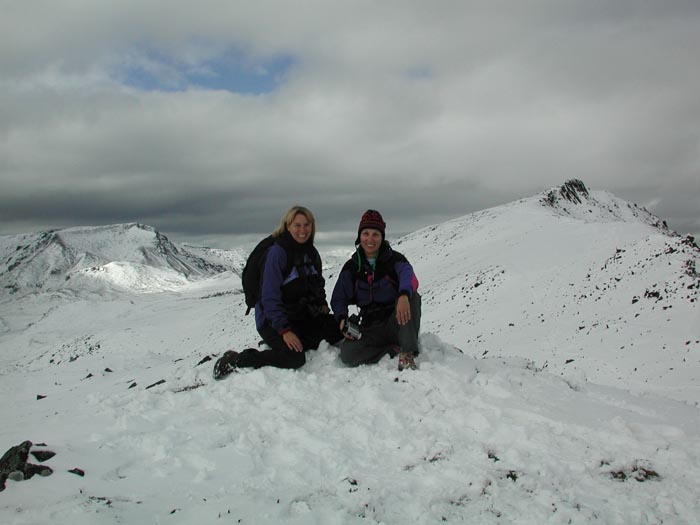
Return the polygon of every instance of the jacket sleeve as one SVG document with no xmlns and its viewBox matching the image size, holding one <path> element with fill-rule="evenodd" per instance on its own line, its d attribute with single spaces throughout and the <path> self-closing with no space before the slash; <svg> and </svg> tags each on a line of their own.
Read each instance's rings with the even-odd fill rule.
<svg viewBox="0 0 700 525">
<path fill-rule="evenodd" d="M 348 306 L 355 303 L 353 281 L 351 271 L 346 268 L 347 264 L 340 272 L 331 297 L 331 307 L 335 318 L 339 321 L 348 318 Z"/>
<path fill-rule="evenodd" d="M 418 288 L 418 282 L 411 264 L 402 256 L 395 264 L 395 268 L 398 278 L 398 291 L 399 295 L 404 294 L 411 298 L 414 292 L 416 292 Z"/>
<path fill-rule="evenodd" d="M 274 244 L 268 251 L 266 256 L 262 282 L 261 303 L 265 317 L 269 321 L 273 328 L 280 333 L 284 333 L 290 329 L 290 325 L 286 315 L 284 305 L 282 301 L 282 295 L 281 288 L 284 280 L 283 271 L 286 266 L 287 261 L 287 257 L 284 249 Z"/>
</svg>

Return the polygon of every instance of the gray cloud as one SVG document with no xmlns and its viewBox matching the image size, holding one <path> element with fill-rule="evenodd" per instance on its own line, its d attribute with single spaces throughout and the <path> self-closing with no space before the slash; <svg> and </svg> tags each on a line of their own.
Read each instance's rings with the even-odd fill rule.
<svg viewBox="0 0 700 525">
<path fill-rule="evenodd" d="M 303 203 L 315 210 L 321 232 L 353 231 L 364 208 L 380 208 L 393 232 L 403 232 L 543 191 L 572 177 L 646 206 L 680 232 L 700 233 L 700 77 L 694 56 L 700 44 L 700 5 L 690 0 L 663 3 L 559 1 L 517 2 L 390 2 L 306 3 L 293 9 L 283 2 L 258 2 L 244 7 L 216 2 L 88 3 L 67 0 L 60 3 L 17 2 L 0 20 L 0 234 L 72 225 L 138 221 L 153 224 L 171 237 L 225 243 L 243 234 L 270 231 L 290 204 Z M 202 89 L 169 90 L 186 82 L 181 70 L 201 67 L 234 48 L 253 66 L 278 55 L 294 58 L 275 91 L 254 95 Z M 124 70 L 148 67 L 163 89 L 139 90 L 125 84 Z M 153 56 L 169 57 L 160 64 Z"/>
</svg>

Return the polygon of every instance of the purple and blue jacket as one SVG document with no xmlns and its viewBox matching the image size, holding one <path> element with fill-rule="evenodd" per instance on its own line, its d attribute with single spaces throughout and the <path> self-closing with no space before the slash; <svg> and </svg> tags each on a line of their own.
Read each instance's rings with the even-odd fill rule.
<svg viewBox="0 0 700 525">
<path fill-rule="evenodd" d="M 331 306 L 335 317 L 339 321 L 348 317 L 348 306 L 353 303 L 359 307 L 363 325 L 384 319 L 391 314 L 400 295 L 407 295 L 410 299 L 418 288 L 418 281 L 411 265 L 403 254 L 393 250 L 385 241 L 378 254 L 374 267 L 369 262 L 360 246 L 351 259 L 345 263 L 340 273 L 331 297 Z"/>
</svg>

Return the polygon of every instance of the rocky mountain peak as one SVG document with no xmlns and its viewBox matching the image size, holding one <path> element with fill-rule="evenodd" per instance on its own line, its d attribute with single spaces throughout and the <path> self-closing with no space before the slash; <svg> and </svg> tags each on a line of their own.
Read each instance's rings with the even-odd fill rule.
<svg viewBox="0 0 700 525">
<path fill-rule="evenodd" d="M 542 201 L 551 206 L 555 206 L 557 202 L 561 199 L 577 204 L 581 204 L 586 200 L 590 199 L 590 194 L 583 181 L 576 179 L 570 179 L 558 188 L 555 188 L 546 193 Z"/>
<path fill-rule="evenodd" d="M 640 222 L 652 226 L 667 235 L 676 236 L 677 234 L 668 228 L 667 223 L 645 208 L 633 203 L 622 200 L 605 191 L 590 191 L 583 181 L 576 179 L 570 179 L 558 187 L 553 188 L 540 195 L 539 203 L 549 209 L 557 215 L 569 217 L 587 222 Z"/>
</svg>

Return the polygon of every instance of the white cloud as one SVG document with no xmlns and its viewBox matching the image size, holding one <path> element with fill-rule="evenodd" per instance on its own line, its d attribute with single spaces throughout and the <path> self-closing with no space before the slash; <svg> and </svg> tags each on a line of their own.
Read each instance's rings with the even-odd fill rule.
<svg viewBox="0 0 700 525">
<path fill-rule="evenodd" d="M 153 223 L 167 233 L 200 234 L 245 231 L 278 216 L 294 201 L 318 208 L 329 229 L 343 229 L 368 206 L 391 210 L 398 229 L 405 230 L 540 191 L 572 177 L 640 203 L 660 199 L 656 212 L 674 228 L 688 231 L 699 219 L 685 201 L 700 201 L 699 165 L 700 74 L 695 66 L 700 8 L 695 2 L 670 1 L 658 6 L 629 1 L 603 6 L 586 2 L 454 2 L 429 5 L 421 2 L 306 2 L 291 9 L 287 3 L 93 2 L 21 2 L 9 6 L 0 23 L 0 175 L 3 230 L 136 219 Z M 257 95 L 197 89 L 175 92 L 144 92 L 125 85 L 125 72 L 139 70 L 173 89 L 187 89 L 190 75 L 215 78 L 217 60 L 234 49 L 251 73 L 270 73 L 274 57 L 289 57 L 289 68 L 276 75 L 277 89 Z"/>
</svg>

